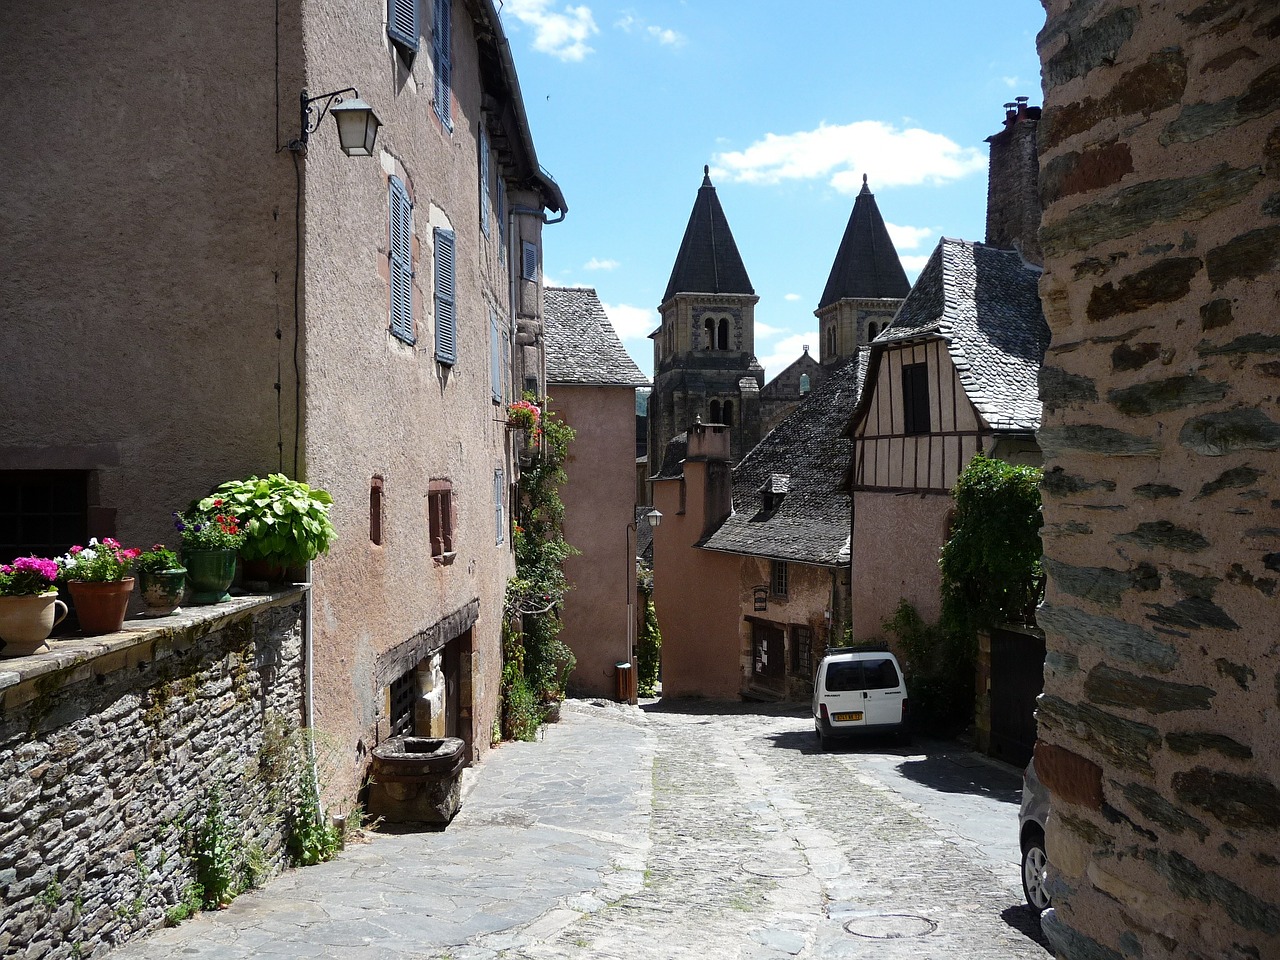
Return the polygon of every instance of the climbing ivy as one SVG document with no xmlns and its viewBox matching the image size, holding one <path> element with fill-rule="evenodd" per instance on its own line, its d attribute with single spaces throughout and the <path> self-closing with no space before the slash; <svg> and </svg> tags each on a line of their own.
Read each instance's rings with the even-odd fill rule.
<svg viewBox="0 0 1280 960">
<path fill-rule="evenodd" d="M 1042 547 L 1039 533 L 1042 523 L 1039 484 L 1043 473 L 1037 468 L 1013 465 L 977 454 L 960 475 L 953 490 L 955 513 L 951 534 L 941 553 L 943 625 L 967 636 L 1001 622 L 1031 622 L 1035 605 L 1043 594 Z"/>
<path fill-rule="evenodd" d="M 652 596 L 653 582 L 652 571 L 642 565 L 637 576 L 637 586 L 640 604 L 645 613 L 638 638 L 637 663 L 637 688 L 639 695 L 648 697 L 655 696 L 660 673 L 660 658 L 661 636 Z"/>
<path fill-rule="evenodd" d="M 578 552 L 565 539 L 563 533 L 564 506 L 559 493 L 568 477 L 564 467 L 575 432 L 551 411 L 544 411 L 539 428 L 541 447 L 530 466 L 522 470 L 519 485 L 518 522 L 514 537 L 517 573 L 508 583 L 504 607 L 509 632 L 505 637 L 503 681 L 504 709 L 503 736 L 528 740 L 541 720 L 540 703 L 564 698 L 568 677 L 577 662 L 571 650 L 558 637 L 561 630 L 560 607 L 570 587 L 563 569 L 564 560 Z"/>
</svg>

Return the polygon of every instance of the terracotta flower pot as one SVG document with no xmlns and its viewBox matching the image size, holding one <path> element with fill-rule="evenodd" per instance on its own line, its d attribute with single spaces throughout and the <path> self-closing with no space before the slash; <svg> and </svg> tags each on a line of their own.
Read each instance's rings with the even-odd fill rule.
<svg viewBox="0 0 1280 960">
<path fill-rule="evenodd" d="M 138 575 L 140 591 L 149 616 L 168 616 L 178 611 L 186 586 L 186 569 L 182 567 L 153 572 L 139 571 Z"/>
<path fill-rule="evenodd" d="M 122 580 L 101 582 L 87 581 L 69 581 L 67 585 L 83 632 L 88 635 L 118 632 L 122 626 L 135 580 L 131 577 Z"/>
<path fill-rule="evenodd" d="M 215 549 L 184 549 L 183 557 L 187 570 L 187 580 L 193 592 L 189 602 L 195 605 L 213 604 L 229 600 L 230 596 L 227 591 L 235 576 L 237 553 L 232 548 Z"/>
<path fill-rule="evenodd" d="M 10 596 L 0 597 L 0 640 L 5 641 L 0 655 L 8 657 L 29 655 L 47 650 L 46 641 L 53 629 L 67 614 L 69 608 L 52 593 L 45 595 Z"/>
</svg>

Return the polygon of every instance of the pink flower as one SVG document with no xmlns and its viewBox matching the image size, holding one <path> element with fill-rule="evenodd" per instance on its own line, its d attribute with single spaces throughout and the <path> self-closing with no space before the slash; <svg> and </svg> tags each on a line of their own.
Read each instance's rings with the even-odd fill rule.
<svg viewBox="0 0 1280 960">
<path fill-rule="evenodd" d="M 77 554 L 83 551 L 84 547 L 77 545 L 71 547 L 69 552 L 72 554 Z"/>
<path fill-rule="evenodd" d="M 102 544 L 105 546 L 113 548 L 119 548 L 120 545 L 119 542 L 112 538 L 108 537 L 103 539 Z"/>
</svg>

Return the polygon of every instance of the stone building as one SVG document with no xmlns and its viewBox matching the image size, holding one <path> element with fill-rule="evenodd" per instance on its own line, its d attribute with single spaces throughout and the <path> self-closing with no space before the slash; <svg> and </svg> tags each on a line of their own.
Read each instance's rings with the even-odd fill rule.
<svg viewBox="0 0 1280 960">
<path fill-rule="evenodd" d="M 828 370 L 824 382 L 732 469 L 725 427 L 698 423 L 689 428 L 684 463 L 669 464 L 653 485 L 655 506 L 665 517 L 654 533 L 655 605 L 663 631 L 662 676 L 664 694 L 806 700 L 811 696 L 813 673 L 827 646 L 844 635 L 849 611 L 849 496 L 841 481 L 849 459 L 850 442 L 844 435 L 866 368 L 864 353 Z"/>
<path fill-rule="evenodd" d="M 754 332 L 755 294 L 709 174 L 706 168 L 660 307 L 661 326 L 650 335 L 654 343 L 654 386 L 648 406 L 650 476 L 660 467 L 669 441 L 696 421 L 725 424 L 734 462 L 760 439 L 760 392 L 765 376 L 755 356 Z"/>
<path fill-rule="evenodd" d="M 0 406 L 26 413 L 0 421 L 0 501 L 8 505 L 0 551 L 57 550 L 96 534 L 144 545 L 175 538 L 169 514 L 227 479 L 281 470 L 332 492 L 337 542 L 314 566 L 305 629 L 310 685 L 303 718 L 340 744 L 356 782 L 371 747 L 395 730 L 458 734 L 473 758 L 487 750 L 498 709 L 503 588 L 513 569 L 507 487 L 515 472 L 502 407 L 514 384 L 541 386 L 541 236 L 546 214 L 567 209 L 560 189 L 539 167 L 501 20 L 490 0 L 389 3 L 140 1 L 69 8 L 38 2 L 6 11 L 0 72 L 7 89 L 39 105 L 42 121 L 9 148 L 8 183 L 0 202 L 7 295 L 0 307 L 7 357 Z M 370 156 L 344 156 L 326 111 L 336 89 L 349 106 L 357 91 L 382 122 Z"/>
<path fill-rule="evenodd" d="M 580 552 L 563 565 L 571 587 L 563 603 L 561 640 L 573 650 L 578 662 L 569 682 L 575 695 L 608 696 L 615 690 L 615 664 L 632 661 L 632 634 L 629 628 L 636 603 L 635 558 L 637 551 L 636 533 L 628 527 L 635 519 L 635 390 L 650 383 L 622 346 L 593 288 L 552 288 L 544 290 L 548 406 L 576 431 L 565 466 L 568 479 L 562 491 L 565 539 Z"/>
<path fill-rule="evenodd" d="M 1047 840 L 1053 908 L 1044 916 L 1044 931 L 1059 958 L 1270 958 L 1280 956 L 1280 660 L 1277 585 L 1280 581 L 1280 345 L 1276 317 L 1280 278 L 1280 21 L 1273 3 L 1049 2 L 1039 44 L 1046 97 L 1040 145 L 1044 199 L 1042 300 L 1052 335 L 1041 382 L 1045 418 L 1038 438 L 1054 481 L 1044 489 L 1044 544 L 1049 587 L 1038 618 L 1049 644 L 1036 765 L 1053 798 Z"/>
</svg>

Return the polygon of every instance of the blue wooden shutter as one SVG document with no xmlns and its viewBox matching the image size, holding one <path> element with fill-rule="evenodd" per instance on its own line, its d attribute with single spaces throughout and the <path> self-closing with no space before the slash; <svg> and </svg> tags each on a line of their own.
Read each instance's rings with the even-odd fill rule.
<svg viewBox="0 0 1280 960">
<path fill-rule="evenodd" d="M 505 489 L 504 472 L 502 468 L 497 468 L 494 474 L 495 531 L 495 543 L 500 544 L 504 543 L 505 525 L 504 505 Z"/>
<path fill-rule="evenodd" d="M 480 135 L 479 149 L 480 157 L 480 188 L 479 192 L 480 212 L 480 220 L 482 231 L 486 237 L 490 235 L 490 200 L 491 196 L 490 185 L 490 146 L 487 134 L 482 128 Z"/>
<path fill-rule="evenodd" d="M 452 130 L 451 109 L 451 0 L 435 0 L 433 38 L 433 52 L 435 72 L 435 109 L 439 117 L 448 129 Z"/>
<path fill-rule="evenodd" d="M 388 0 L 387 34 L 407 54 L 416 53 L 419 49 L 420 29 L 418 19 L 418 0 Z"/>
<path fill-rule="evenodd" d="M 456 361 L 455 237 L 452 231 L 436 227 L 434 235 L 436 332 L 436 358 L 441 364 L 453 365 Z"/>
<path fill-rule="evenodd" d="M 499 176 L 496 185 L 496 216 L 498 224 L 499 248 L 499 256 L 500 262 L 505 262 L 506 256 L 506 194 L 505 181 Z"/>
<path fill-rule="evenodd" d="M 489 313 L 490 335 L 491 383 L 491 394 L 494 403 L 501 403 L 503 396 L 502 344 L 498 314 L 491 308 Z"/>
<path fill-rule="evenodd" d="M 415 343 L 412 303 L 412 205 L 403 182 L 393 175 L 390 179 L 389 204 L 390 226 L 390 327 L 392 334 L 410 344 Z"/>
</svg>

